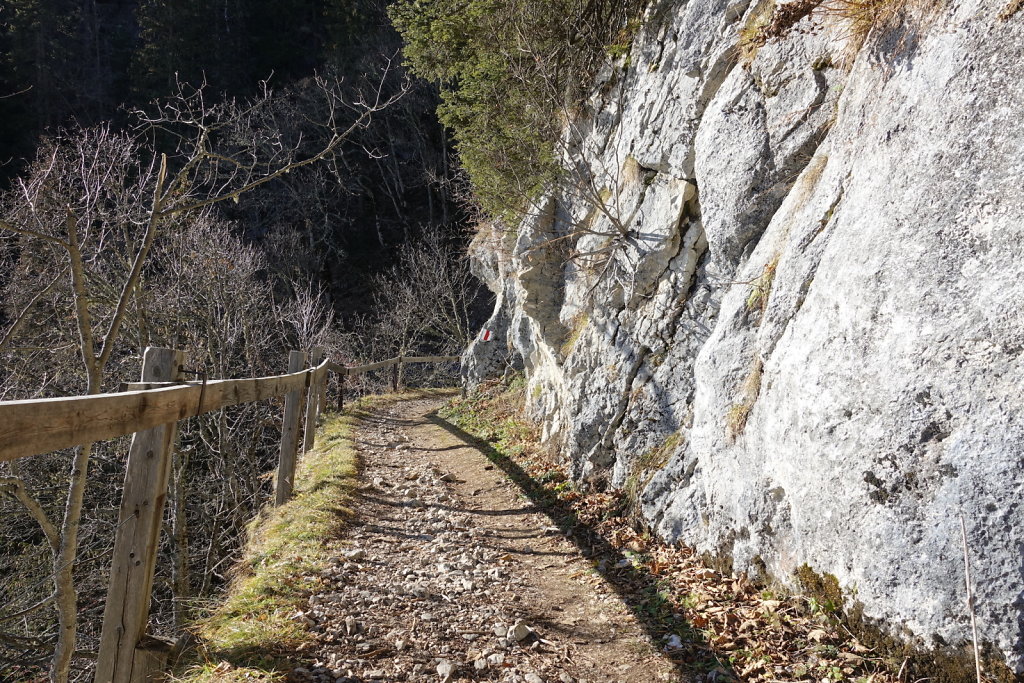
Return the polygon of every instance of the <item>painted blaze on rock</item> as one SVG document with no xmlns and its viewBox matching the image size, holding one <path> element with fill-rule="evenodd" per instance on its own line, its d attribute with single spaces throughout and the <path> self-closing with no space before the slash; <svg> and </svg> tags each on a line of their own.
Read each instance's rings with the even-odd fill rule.
<svg viewBox="0 0 1024 683">
<path fill-rule="evenodd" d="M 623 68 L 596 95 L 581 121 L 580 157 L 626 232 L 596 265 L 568 258 L 552 239 L 592 228 L 573 240 L 576 252 L 592 251 L 615 226 L 573 187 L 550 191 L 544 209 L 522 222 L 516 236 L 475 254 L 482 273 L 500 297 L 489 328 L 511 343 L 528 371 L 530 411 L 572 459 L 574 475 L 622 486 L 643 454 L 676 433 L 679 447 L 643 493 L 643 513 L 660 535 L 729 559 L 734 572 L 766 573 L 796 586 L 801 566 L 834 578 L 846 601 L 891 632 L 915 637 L 926 647 L 970 640 L 958 515 L 966 518 L 981 638 L 1024 673 L 1024 308 L 1024 33 L 1018 16 L 1003 24 L 993 3 L 970 0 L 907 19 L 870 36 L 848 69 L 838 67 L 849 49 L 839 29 L 799 32 L 763 46 L 746 66 L 735 59 L 736 36 L 757 7 L 714 0 L 657 3 Z M 472 371 L 480 344 L 466 352 Z"/>
</svg>

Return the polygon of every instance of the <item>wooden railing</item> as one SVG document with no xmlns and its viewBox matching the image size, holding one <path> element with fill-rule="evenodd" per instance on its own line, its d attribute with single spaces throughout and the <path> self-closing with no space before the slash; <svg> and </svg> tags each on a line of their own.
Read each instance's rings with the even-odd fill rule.
<svg viewBox="0 0 1024 683">
<path fill-rule="evenodd" d="M 166 666 L 171 644 L 146 635 L 157 550 L 178 422 L 231 406 L 285 396 L 285 405 L 274 504 L 281 505 L 291 497 L 298 452 L 312 449 L 316 423 L 324 407 L 328 371 L 339 376 L 339 408 L 343 407 L 344 377 L 392 367 L 392 387 L 397 390 L 402 364 L 458 361 L 458 356 L 398 357 L 363 366 L 345 367 L 324 358 L 323 349 L 313 349 L 312 355 L 292 350 L 286 375 L 234 380 L 182 381 L 184 353 L 170 349 L 150 347 L 144 353 L 141 382 L 124 385 L 125 391 L 99 395 L 0 402 L 0 462 L 135 434 L 129 450 L 95 676 L 96 683 L 137 683 L 159 676 Z"/>
</svg>

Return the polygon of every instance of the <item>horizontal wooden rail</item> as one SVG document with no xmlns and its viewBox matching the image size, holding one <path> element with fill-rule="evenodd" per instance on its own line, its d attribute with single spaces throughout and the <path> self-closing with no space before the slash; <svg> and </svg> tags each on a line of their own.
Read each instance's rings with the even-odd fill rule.
<svg viewBox="0 0 1024 683">
<path fill-rule="evenodd" d="M 339 374 L 339 407 L 344 396 L 344 377 L 390 367 L 394 368 L 392 384 L 397 389 L 403 364 L 458 361 L 458 356 L 401 356 L 372 364 L 348 368 L 326 360 L 307 370 L 307 354 L 292 350 L 287 374 L 255 378 L 184 382 L 178 381 L 146 381 L 123 385 L 123 392 L 96 395 L 0 402 L 0 462 L 135 434 L 128 456 L 124 491 L 116 530 L 110 580 L 97 661 L 96 683 L 128 683 L 159 679 L 168 651 L 147 645 L 146 634 L 157 550 L 178 421 L 228 407 L 286 395 L 275 500 L 278 505 L 287 502 L 291 493 L 298 453 L 311 449 L 318 417 L 324 404 L 327 373 Z M 142 380 L 172 380 L 180 377 L 184 355 L 180 351 L 151 347 L 145 351 Z M 313 349 L 314 362 L 323 356 L 323 349 Z"/>
<path fill-rule="evenodd" d="M 247 379 L 198 381 L 194 380 L 171 382 L 146 382 L 126 383 L 122 385 L 127 392 L 144 391 L 177 387 L 206 387 L 208 392 L 211 388 L 227 386 L 227 390 L 231 390 L 231 385 L 246 383 L 259 383 L 292 377 L 302 377 L 313 372 L 316 379 L 322 378 L 325 374 L 333 369 L 329 366 L 336 365 L 328 361 L 324 361 L 315 368 L 300 371 L 295 373 L 266 377 Z M 289 384 L 285 390 L 277 394 L 270 394 L 257 398 L 247 399 L 240 402 L 246 402 L 260 400 L 283 394 L 294 389 L 293 385 Z M 217 391 L 224 391 L 224 388 Z"/>
<path fill-rule="evenodd" d="M 385 368 L 391 367 L 399 363 L 398 357 L 371 364 L 361 366 L 349 367 L 345 368 L 344 375 L 354 375 Z"/>
<path fill-rule="evenodd" d="M 339 374 L 350 376 L 385 368 L 391 367 L 397 364 L 443 362 L 450 362 L 460 360 L 461 356 L 400 356 L 375 363 L 361 366 L 345 367 L 331 362 L 331 370 Z"/>
<path fill-rule="evenodd" d="M 325 362 L 317 368 L 289 374 L 251 379 L 223 380 L 187 384 L 145 383 L 143 388 L 114 394 L 26 400 L 0 403 L 0 461 L 41 454 L 69 447 L 115 438 L 227 407 L 283 395 L 321 379 L 328 369 Z"/>
<path fill-rule="evenodd" d="M 310 385 L 319 384 L 329 371 L 344 376 L 356 375 L 405 363 L 453 362 L 459 360 L 459 356 L 412 356 L 393 358 L 367 365 L 348 367 L 326 360 L 313 369 L 287 374 L 260 378 L 181 382 L 143 382 L 126 384 L 124 392 L 62 398 L 53 398 L 0 402 L 0 462 L 36 455 L 74 446 L 111 439 L 232 406 L 281 396 Z"/>
</svg>

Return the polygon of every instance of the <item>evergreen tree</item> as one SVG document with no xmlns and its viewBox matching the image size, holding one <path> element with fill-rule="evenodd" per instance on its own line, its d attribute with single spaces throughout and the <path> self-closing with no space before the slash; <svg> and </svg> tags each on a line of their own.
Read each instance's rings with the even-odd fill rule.
<svg viewBox="0 0 1024 683">
<path fill-rule="evenodd" d="M 9 75 L 16 92 L 26 91 L 28 107 L 40 128 L 61 122 L 69 111 L 69 102 L 63 87 L 69 79 L 65 48 L 76 40 L 74 35 L 79 16 L 79 5 L 69 0 L 9 0 L 5 9 L 4 29 L 9 50 L 8 61 Z"/>
<path fill-rule="evenodd" d="M 133 45 L 135 32 L 131 1 L 102 3 L 92 0 L 10 0 L 0 8 L 0 165 L 0 180 L 14 175 L 20 166 L 19 160 L 30 156 L 37 136 L 46 129 L 69 124 L 73 121 L 88 124 L 113 117 L 127 90 L 126 65 Z"/>
<path fill-rule="evenodd" d="M 175 79 L 197 86 L 205 82 L 216 92 L 238 93 L 255 80 L 250 65 L 248 26 L 250 4 L 241 0 L 177 0 L 172 3 L 161 0 L 142 0 L 138 8 L 139 44 L 134 56 L 132 67 L 133 90 L 138 97 L 145 99 L 162 96 L 175 91 Z"/>
</svg>

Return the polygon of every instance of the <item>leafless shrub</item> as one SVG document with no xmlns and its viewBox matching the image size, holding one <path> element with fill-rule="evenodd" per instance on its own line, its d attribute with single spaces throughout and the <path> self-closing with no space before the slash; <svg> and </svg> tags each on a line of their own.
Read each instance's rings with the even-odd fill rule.
<svg viewBox="0 0 1024 683">
<path fill-rule="evenodd" d="M 196 375 L 227 376 L 278 372 L 288 344 L 323 338 L 322 302 L 308 300 L 301 326 L 280 318 L 265 265 L 211 211 L 273 181 L 336 156 L 343 143 L 403 94 L 404 88 L 385 98 L 381 88 L 351 92 L 335 81 L 319 79 L 315 88 L 323 118 L 311 123 L 320 133 L 312 138 L 281 126 L 282 100 L 267 91 L 251 102 L 207 106 L 203 91 L 184 87 L 149 113 L 137 112 L 135 129 L 120 133 L 107 126 L 70 132 L 46 142 L 25 177 L 0 199 L 0 252 L 13 273 L 2 282 L 5 327 L 0 333 L 0 351 L 8 371 L 0 380 L 3 398 L 100 392 L 136 375 L 138 353 L 148 344 L 173 345 L 190 351 Z M 29 594 L 53 587 L 40 604 L 55 607 L 57 621 L 0 618 L 0 629 L 13 622 L 23 631 L 0 641 L 20 651 L 19 661 L 32 663 L 51 652 L 50 679 L 64 682 L 71 677 L 81 601 L 103 609 L 95 593 L 80 595 L 83 578 L 97 592 L 95 567 L 87 575 L 78 542 L 80 536 L 101 555 L 112 541 L 113 452 L 110 444 L 74 449 L 65 497 L 55 470 L 67 456 L 47 456 L 4 467 L 4 488 L 43 532 L 51 525 L 59 531 L 44 581 L 33 583 Z M 239 532 L 266 484 L 252 475 L 264 468 L 273 419 L 265 406 L 236 408 L 184 427 L 171 513 L 174 532 L 170 550 L 175 557 L 174 588 L 189 596 L 207 591 L 230 557 Z M 187 570 L 199 550 L 188 543 L 188 522 L 206 532 L 202 581 L 192 580 Z M 205 492 L 200 510 L 190 509 L 184 480 L 217 483 L 211 495 Z M 34 532 L 28 531 L 10 550 L 52 547 Z M 105 496 L 97 500 L 86 490 L 92 465 L 108 475 L 96 483 Z M 20 568 L 39 565 L 39 554 L 26 553 L 25 562 Z"/>
<path fill-rule="evenodd" d="M 401 355 L 459 355 L 475 333 L 472 326 L 475 310 L 484 304 L 480 282 L 471 274 L 461 241 L 448 238 L 437 228 L 427 228 L 420 239 L 405 246 L 396 256 L 394 267 L 375 278 L 373 313 L 359 325 L 367 333 L 349 336 L 346 345 L 352 350 L 347 355 L 355 360 L 380 360 Z M 411 366 L 403 369 L 402 382 L 421 383 L 431 381 L 454 382 L 457 375 L 453 367 Z M 353 389 L 377 387 L 373 377 L 351 378 Z"/>
<path fill-rule="evenodd" d="M 280 319 L 291 326 L 293 335 L 296 340 L 296 348 L 311 349 L 315 347 L 327 348 L 332 346 L 331 332 L 334 326 L 334 312 L 327 295 L 323 288 L 310 283 L 303 285 L 292 284 L 294 294 L 279 311 Z"/>
</svg>

